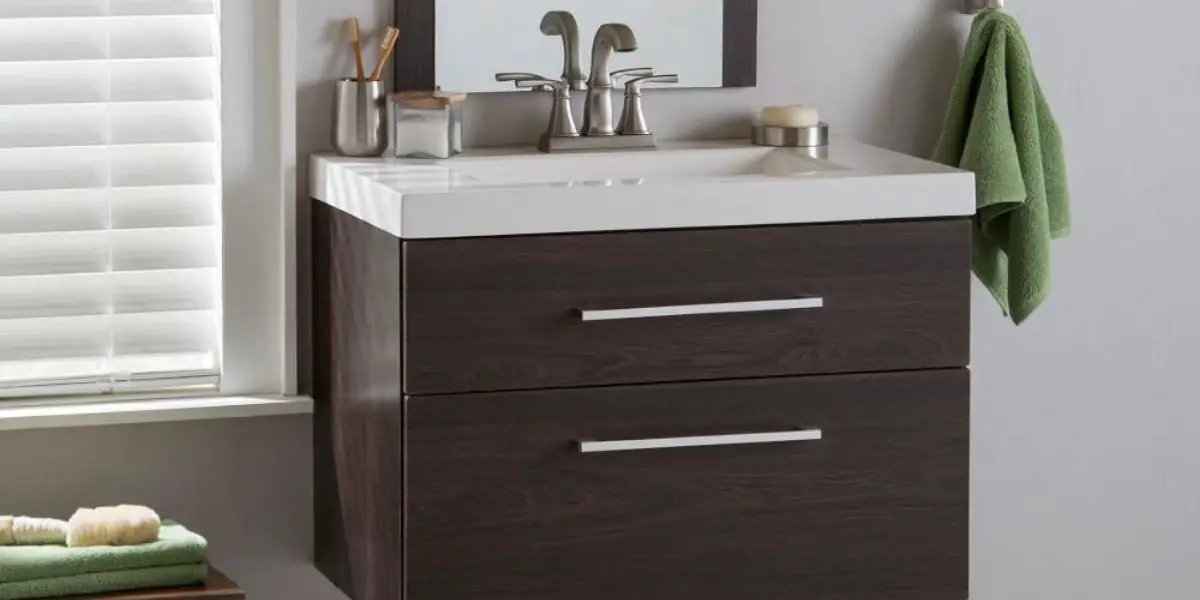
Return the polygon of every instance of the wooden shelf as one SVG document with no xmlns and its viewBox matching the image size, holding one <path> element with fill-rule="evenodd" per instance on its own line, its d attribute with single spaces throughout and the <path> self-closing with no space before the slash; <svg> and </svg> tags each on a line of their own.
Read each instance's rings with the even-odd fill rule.
<svg viewBox="0 0 1200 600">
<path fill-rule="evenodd" d="M 246 594 L 234 582 L 218 570 L 210 568 L 208 579 L 204 585 L 163 589 L 138 590 L 97 595 L 77 596 L 61 599 L 65 600 L 245 600 Z"/>
</svg>

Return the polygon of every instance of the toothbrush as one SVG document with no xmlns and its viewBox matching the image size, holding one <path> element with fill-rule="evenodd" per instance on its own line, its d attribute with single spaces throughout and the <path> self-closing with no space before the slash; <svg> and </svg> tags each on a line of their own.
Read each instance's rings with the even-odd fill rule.
<svg viewBox="0 0 1200 600">
<path fill-rule="evenodd" d="M 346 20 L 346 24 L 349 31 L 349 37 L 355 57 L 356 68 L 357 72 L 357 81 L 361 83 L 365 80 L 365 70 L 359 22 L 357 18 L 350 18 Z"/>
<path fill-rule="evenodd" d="M 401 31 L 397 28 L 389 26 L 380 44 L 381 53 L 375 68 L 371 73 L 370 80 L 375 81 L 379 81 L 384 67 L 394 51 Z"/>
</svg>

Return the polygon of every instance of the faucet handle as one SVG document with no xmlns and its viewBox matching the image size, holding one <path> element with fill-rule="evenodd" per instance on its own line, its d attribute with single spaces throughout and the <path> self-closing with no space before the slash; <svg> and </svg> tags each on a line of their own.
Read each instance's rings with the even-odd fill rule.
<svg viewBox="0 0 1200 600">
<path fill-rule="evenodd" d="M 658 75 L 650 74 L 646 76 L 636 77 L 625 84 L 626 92 L 632 94 L 640 94 L 642 85 L 649 83 L 669 83 L 674 84 L 679 83 L 679 74 L 668 74 Z"/>
<path fill-rule="evenodd" d="M 629 79 L 652 76 L 654 75 L 654 69 L 651 67 L 636 67 L 617 70 L 610 73 L 610 77 L 616 81 L 621 81 Z"/>
<path fill-rule="evenodd" d="M 533 91 L 552 92 L 554 97 L 550 119 L 547 130 L 542 138 L 572 138 L 580 136 L 579 130 L 574 120 L 571 102 L 571 92 L 573 84 L 570 80 L 556 79 L 534 75 L 530 77 L 523 77 L 515 78 L 515 86 L 520 89 L 529 89 Z M 529 75 L 527 74 L 512 74 L 516 75 Z"/>
<path fill-rule="evenodd" d="M 547 79 L 544 77 L 535 73 L 523 72 L 502 72 L 495 74 L 495 80 L 498 82 L 518 82 L 535 79 Z"/>
<path fill-rule="evenodd" d="M 617 131 L 622 135 L 652 135 L 647 125 L 642 103 L 641 85 L 648 83 L 678 83 L 679 79 L 677 74 L 666 74 L 637 77 L 625 84 L 625 104 Z"/>
<path fill-rule="evenodd" d="M 515 87 L 522 89 L 530 89 L 534 91 L 552 91 L 556 92 L 556 96 L 570 98 L 570 94 L 572 87 L 572 83 L 568 81 L 552 79 L 546 77 L 536 76 L 532 78 L 524 78 L 515 81 Z"/>
</svg>

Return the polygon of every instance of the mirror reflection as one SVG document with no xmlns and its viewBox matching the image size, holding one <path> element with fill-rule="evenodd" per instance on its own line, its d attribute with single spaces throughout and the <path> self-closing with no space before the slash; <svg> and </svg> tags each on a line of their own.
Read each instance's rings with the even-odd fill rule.
<svg viewBox="0 0 1200 600">
<path fill-rule="evenodd" d="M 499 92 L 516 91 L 512 83 L 495 81 L 496 72 L 530 72 L 557 79 L 573 69 L 564 56 L 570 32 L 545 20 L 547 13 L 569 11 L 578 25 L 577 44 L 571 49 L 584 79 L 591 69 L 593 43 L 600 26 L 607 23 L 626 23 L 636 37 L 637 51 L 616 53 L 607 63 L 610 71 L 638 67 L 651 67 L 655 72 L 679 74 L 679 87 L 721 87 L 723 83 L 725 0 L 437 0 L 435 65 L 437 85 L 443 89 L 467 92 Z"/>
</svg>

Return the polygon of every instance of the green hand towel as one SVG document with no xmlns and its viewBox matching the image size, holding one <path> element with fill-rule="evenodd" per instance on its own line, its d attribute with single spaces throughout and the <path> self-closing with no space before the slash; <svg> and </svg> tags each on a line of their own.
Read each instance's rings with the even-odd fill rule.
<svg viewBox="0 0 1200 600">
<path fill-rule="evenodd" d="M 64 546 L 0 546 L 0 584 L 33 580 L 58 578 L 98 573 L 194 564 L 207 562 L 207 543 L 205 539 L 176 523 L 165 521 L 160 530 L 160 539 L 156 542 L 136 546 L 110 547 L 68 548 Z"/>
<path fill-rule="evenodd" d="M 977 211 L 974 221 L 974 271 L 1017 325 L 1025 321 L 1047 297 L 1050 285 L 1051 240 L 1068 235 L 1070 228 L 1069 198 L 1062 138 L 1048 103 L 1037 80 L 1024 36 L 1012 17 L 999 10 L 987 10 L 974 21 L 934 159 L 938 162 L 975 172 L 977 179 Z"/>
<path fill-rule="evenodd" d="M 100 594 L 113 592 L 153 588 L 165 588 L 187 586 L 204 582 L 207 576 L 207 566 L 203 564 L 184 565 L 113 571 L 4 583 L 0 583 L 0 600 L 25 600 L 39 598 Z"/>
</svg>

